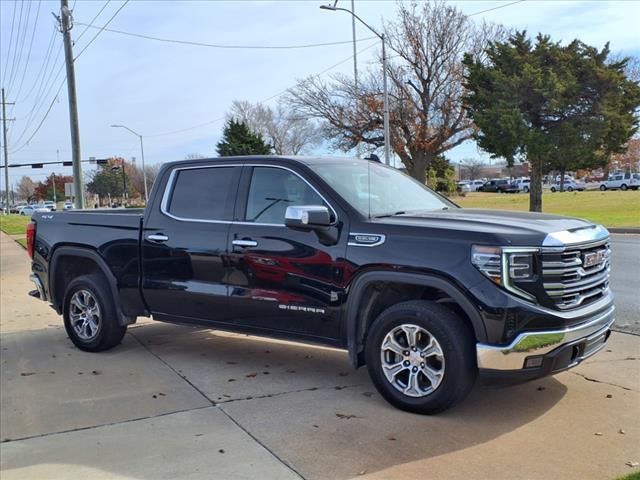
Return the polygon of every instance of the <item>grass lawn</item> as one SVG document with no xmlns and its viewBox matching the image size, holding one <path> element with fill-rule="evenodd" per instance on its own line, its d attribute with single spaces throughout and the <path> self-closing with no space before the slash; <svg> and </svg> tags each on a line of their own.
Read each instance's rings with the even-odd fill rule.
<svg viewBox="0 0 640 480">
<path fill-rule="evenodd" d="M 9 235 L 26 234 L 26 226 L 30 221 L 30 217 L 25 215 L 26 216 L 16 215 L 0 215 L 0 230 Z"/>
<path fill-rule="evenodd" d="M 547 192 L 543 193 L 543 212 L 581 218 L 610 227 L 640 227 L 640 191 L 585 191 L 583 192 Z M 451 199 L 461 207 L 474 208 L 483 208 L 527 211 L 529 204 L 529 196 L 525 194 L 500 194 L 476 192 L 471 192 L 464 197 L 460 196 Z"/>
</svg>

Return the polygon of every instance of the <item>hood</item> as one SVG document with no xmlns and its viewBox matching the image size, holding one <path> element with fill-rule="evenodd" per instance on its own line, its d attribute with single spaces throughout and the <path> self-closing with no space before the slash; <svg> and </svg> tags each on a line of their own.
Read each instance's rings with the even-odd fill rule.
<svg viewBox="0 0 640 480">
<path fill-rule="evenodd" d="M 608 232 L 602 227 L 581 219 L 541 213 L 483 209 L 459 208 L 454 208 L 448 210 L 413 213 L 385 218 L 377 219 L 376 222 L 393 225 L 411 226 L 442 230 L 449 230 L 455 232 L 482 233 L 500 237 L 504 244 L 557 246 L 565 244 L 578 243 L 607 236 Z"/>
</svg>

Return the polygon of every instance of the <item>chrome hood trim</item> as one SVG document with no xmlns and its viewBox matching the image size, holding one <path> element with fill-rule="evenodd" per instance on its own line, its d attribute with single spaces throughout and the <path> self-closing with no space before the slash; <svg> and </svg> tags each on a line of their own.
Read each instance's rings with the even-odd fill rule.
<svg viewBox="0 0 640 480">
<path fill-rule="evenodd" d="M 572 230 L 567 230 L 550 233 L 546 236 L 543 242 L 543 247 L 564 247 L 570 245 L 582 244 L 600 241 L 609 237 L 609 231 L 601 225 L 593 225 L 593 226 Z"/>
</svg>

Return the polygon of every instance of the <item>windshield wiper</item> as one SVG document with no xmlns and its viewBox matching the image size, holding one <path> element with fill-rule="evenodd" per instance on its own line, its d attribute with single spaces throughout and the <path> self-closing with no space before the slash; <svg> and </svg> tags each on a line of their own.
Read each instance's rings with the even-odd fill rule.
<svg viewBox="0 0 640 480">
<path fill-rule="evenodd" d="M 386 218 L 401 215 L 403 215 L 407 213 L 406 211 L 398 211 L 398 212 L 383 214 L 378 215 L 374 215 L 373 218 Z"/>
</svg>

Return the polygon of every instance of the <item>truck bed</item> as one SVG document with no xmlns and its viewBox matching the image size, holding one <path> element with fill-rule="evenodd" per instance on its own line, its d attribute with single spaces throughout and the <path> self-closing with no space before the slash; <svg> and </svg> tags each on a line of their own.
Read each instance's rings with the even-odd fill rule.
<svg viewBox="0 0 640 480">
<path fill-rule="evenodd" d="M 107 265 L 115 280 L 125 314 L 132 314 L 144 308 L 139 289 L 139 279 L 141 274 L 140 261 L 140 235 L 144 209 L 93 209 L 91 210 L 74 210 L 68 211 L 35 213 L 32 218 L 36 225 L 36 248 L 43 261 L 35 260 L 36 267 L 42 272 L 43 281 L 47 282 L 48 276 L 47 267 L 55 253 L 71 249 L 93 250 Z"/>
</svg>

